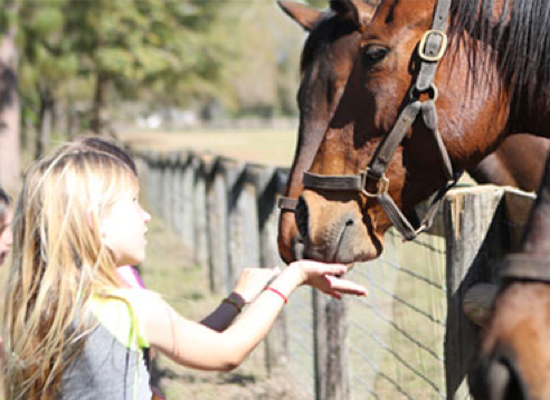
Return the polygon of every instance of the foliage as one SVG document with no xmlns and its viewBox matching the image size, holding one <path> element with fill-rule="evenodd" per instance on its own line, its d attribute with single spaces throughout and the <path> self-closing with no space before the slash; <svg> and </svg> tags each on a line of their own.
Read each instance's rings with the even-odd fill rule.
<svg viewBox="0 0 550 400">
<path fill-rule="evenodd" d="M 75 75 L 78 67 L 78 61 L 77 56 L 71 49 L 64 34 L 64 28 L 65 18 L 63 14 L 63 7 L 67 1 L 63 0 L 51 0 L 45 5 L 37 8 L 34 0 L 21 0 L 19 35 L 20 59 L 20 90 L 26 100 L 35 102 L 38 91 L 51 91 L 54 96 L 69 78 Z"/>
<path fill-rule="evenodd" d="M 326 0 L 307 0 L 307 3 L 312 6 L 319 9 L 323 9 L 327 8 L 328 1 Z"/>
<path fill-rule="evenodd" d="M 237 114 L 249 111 L 269 115 L 296 113 L 294 93 L 298 77 L 299 51 L 303 34 L 277 7 L 275 1 L 209 0 L 27 0 L 18 0 L 20 4 L 19 23 L 20 71 L 20 88 L 25 106 L 30 108 L 30 115 L 38 114 L 42 95 L 47 94 L 55 102 L 72 103 L 105 109 L 115 101 L 130 100 L 149 103 L 152 108 L 164 108 L 168 106 L 193 107 L 220 104 Z M 0 13 L 0 22 L 14 19 L 6 12 Z M 326 6 L 326 1 L 309 0 Z"/>
</svg>

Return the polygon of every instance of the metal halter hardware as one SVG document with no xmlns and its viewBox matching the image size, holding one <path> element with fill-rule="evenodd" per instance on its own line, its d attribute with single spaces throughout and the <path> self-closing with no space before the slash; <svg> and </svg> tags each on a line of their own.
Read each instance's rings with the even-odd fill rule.
<svg viewBox="0 0 550 400">
<path fill-rule="evenodd" d="M 393 128 L 383 139 L 376 150 L 373 158 L 367 167 L 357 175 L 321 175 L 309 172 L 304 172 L 303 183 L 305 188 L 325 190 L 346 190 L 359 191 L 368 197 L 377 199 L 393 224 L 399 231 L 405 240 L 413 240 L 423 231 L 429 228 L 433 222 L 438 206 L 444 195 L 457 182 L 458 176 L 453 170 L 450 158 L 438 130 L 437 115 L 435 104 L 438 94 L 437 88 L 434 83 L 435 74 L 439 63 L 447 48 L 447 37 L 445 33 L 450 9 L 451 0 L 439 0 L 436 4 L 431 29 L 425 32 L 418 45 L 418 54 L 421 60 L 418 74 L 414 83 L 409 92 L 409 99 L 399 116 Z M 397 149 L 420 113 L 425 125 L 432 133 L 438 148 L 447 182 L 437 193 L 419 227 L 415 227 L 403 214 L 388 193 L 389 181 L 385 173 Z M 369 192 L 366 188 L 367 182 L 372 179 L 377 192 Z M 420 94 L 428 93 L 429 100 L 420 101 Z"/>
<path fill-rule="evenodd" d="M 432 29 L 425 32 L 418 46 L 418 54 L 422 60 L 429 62 L 436 62 L 440 61 L 444 54 L 446 50 L 447 46 L 447 35 L 443 31 L 439 30 Z M 441 43 L 438 52 L 434 55 L 427 54 L 426 45 L 431 35 L 438 35 L 441 39 Z"/>
<path fill-rule="evenodd" d="M 383 175 L 379 178 L 370 174 L 370 167 L 367 167 L 361 174 L 362 178 L 361 185 L 361 192 L 367 197 L 374 198 L 378 198 L 389 191 L 389 179 Z M 368 192 L 367 187 L 367 180 L 369 177 L 373 178 L 377 180 L 376 184 L 377 192 L 373 193 Z"/>
<path fill-rule="evenodd" d="M 278 197 L 277 203 L 277 207 L 282 210 L 294 212 L 296 209 L 299 200 L 282 195 Z"/>
</svg>

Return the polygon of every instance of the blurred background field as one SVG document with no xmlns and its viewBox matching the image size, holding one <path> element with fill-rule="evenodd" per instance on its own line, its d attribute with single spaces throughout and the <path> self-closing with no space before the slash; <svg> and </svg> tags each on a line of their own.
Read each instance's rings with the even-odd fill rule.
<svg viewBox="0 0 550 400">
<path fill-rule="evenodd" d="M 290 167 L 295 150 L 297 134 L 297 126 L 293 128 L 279 129 L 273 128 L 251 129 L 204 129 L 169 132 L 165 132 L 132 130 L 121 132 L 119 136 L 122 141 L 137 150 L 148 150 L 162 152 L 170 151 L 187 150 L 191 149 L 198 152 L 222 155 L 237 159 L 259 164 Z"/>
</svg>

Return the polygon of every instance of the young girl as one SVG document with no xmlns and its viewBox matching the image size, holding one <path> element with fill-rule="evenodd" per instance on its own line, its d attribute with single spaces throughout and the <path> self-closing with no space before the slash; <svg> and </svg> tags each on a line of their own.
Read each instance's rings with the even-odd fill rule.
<svg viewBox="0 0 550 400">
<path fill-rule="evenodd" d="M 6 354 L 6 399 L 151 399 L 149 376 L 141 355 L 142 349 L 151 345 L 182 365 L 207 370 L 229 370 L 239 365 L 267 333 L 288 297 L 299 285 L 309 284 L 337 297 L 342 293 L 366 294 L 363 287 L 335 277 L 346 272 L 346 266 L 304 262 L 294 263 L 280 273 L 254 301 L 235 323 L 229 325 L 248 298 L 237 289 L 204 323 L 196 323 L 183 318 L 158 295 L 150 291 L 122 288 L 116 273 L 116 266 L 139 264 L 145 255 L 147 225 L 151 217 L 137 202 L 138 184 L 135 174 L 119 159 L 105 152 L 81 149 L 61 152 L 51 159 L 39 162 L 28 172 L 17 204 L 14 221 L 14 249 L 9 277 L 3 324 Z"/>
<path fill-rule="evenodd" d="M 0 187 L 0 266 L 2 266 L 9 252 L 12 245 L 12 238 L 13 240 L 11 225 L 12 216 L 11 207 L 11 200 L 8 194 Z"/>
</svg>

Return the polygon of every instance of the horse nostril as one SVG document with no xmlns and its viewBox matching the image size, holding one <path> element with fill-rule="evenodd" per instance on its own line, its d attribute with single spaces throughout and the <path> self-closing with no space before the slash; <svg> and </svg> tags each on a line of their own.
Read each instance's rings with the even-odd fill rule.
<svg viewBox="0 0 550 400">
<path fill-rule="evenodd" d="M 346 221 L 345 226 L 347 227 L 352 226 L 354 225 L 354 221 L 351 219 L 350 219 Z"/>
<path fill-rule="evenodd" d="M 474 399 L 479 400 L 491 399 L 492 400 L 525 400 L 529 398 L 524 384 L 520 374 L 507 359 L 497 359 L 488 360 L 488 362 L 479 364 L 470 374 L 469 379 L 470 389 Z"/>
<path fill-rule="evenodd" d="M 308 208 L 306 202 L 301 195 L 298 200 L 298 203 L 296 207 L 295 214 L 296 224 L 299 232 L 303 240 L 308 237 L 308 233 L 309 217 Z"/>
</svg>

